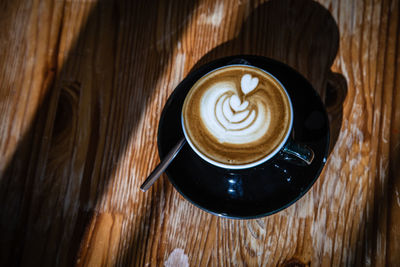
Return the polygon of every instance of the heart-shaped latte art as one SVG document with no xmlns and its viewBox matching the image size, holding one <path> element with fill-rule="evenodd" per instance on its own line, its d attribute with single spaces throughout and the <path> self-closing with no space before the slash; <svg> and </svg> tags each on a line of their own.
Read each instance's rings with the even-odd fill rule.
<svg viewBox="0 0 400 267">
<path fill-rule="evenodd" d="M 246 74 L 242 76 L 241 83 L 241 89 L 242 91 L 245 95 L 253 91 L 257 86 L 259 82 L 259 79 L 256 77 L 253 78 L 250 74 Z"/>
<path fill-rule="evenodd" d="M 242 104 L 240 98 L 236 95 L 232 95 L 229 102 L 230 106 L 235 112 L 239 112 L 244 110 L 248 107 L 249 103 L 248 101 L 244 101 Z"/>
</svg>

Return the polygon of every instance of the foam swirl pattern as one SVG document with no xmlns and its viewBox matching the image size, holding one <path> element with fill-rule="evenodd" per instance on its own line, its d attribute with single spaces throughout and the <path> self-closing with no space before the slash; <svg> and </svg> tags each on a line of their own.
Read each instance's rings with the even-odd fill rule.
<svg viewBox="0 0 400 267">
<path fill-rule="evenodd" d="M 245 95 L 243 101 L 240 98 L 239 93 L 233 84 L 228 82 L 220 82 L 209 88 L 204 94 L 201 100 L 200 109 L 201 118 L 208 130 L 218 141 L 222 143 L 241 144 L 252 143 L 263 137 L 268 130 L 270 123 L 270 119 L 271 115 L 267 105 L 261 99 L 257 98 L 246 100 Z"/>
</svg>

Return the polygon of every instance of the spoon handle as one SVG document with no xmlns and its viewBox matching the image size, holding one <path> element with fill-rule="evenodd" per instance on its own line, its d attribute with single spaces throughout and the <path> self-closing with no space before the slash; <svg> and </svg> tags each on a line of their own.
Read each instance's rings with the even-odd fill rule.
<svg viewBox="0 0 400 267">
<path fill-rule="evenodd" d="M 166 156 L 157 166 L 147 178 L 141 186 L 140 189 L 144 192 L 146 192 L 161 175 L 170 164 L 172 161 L 176 156 L 186 142 L 186 138 L 182 138 L 168 153 Z"/>
</svg>

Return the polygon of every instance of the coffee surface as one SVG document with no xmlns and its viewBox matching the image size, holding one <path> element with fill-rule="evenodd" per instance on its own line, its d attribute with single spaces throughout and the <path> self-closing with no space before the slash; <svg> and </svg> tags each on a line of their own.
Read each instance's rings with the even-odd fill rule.
<svg viewBox="0 0 400 267">
<path fill-rule="evenodd" d="M 272 77 L 267 73 L 257 68 L 249 66 L 229 66 L 214 71 L 206 75 L 196 82 L 189 92 L 185 100 L 182 113 L 184 125 L 188 139 L 197 150 L 207 157 L 217 162 L 230 165 L 238 165 L 249 164 L 260 160 L 276 150 L 284 140 L 290 130 L 291 116 L 291 109 L 289 100 L 282 86 Z"/>
</svg>

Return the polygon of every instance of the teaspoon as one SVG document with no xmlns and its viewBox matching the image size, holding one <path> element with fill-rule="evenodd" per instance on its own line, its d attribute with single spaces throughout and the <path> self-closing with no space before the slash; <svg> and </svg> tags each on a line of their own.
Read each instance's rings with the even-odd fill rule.
<svg viewBox="0 0 400 267">
<path fill-rule="evenodd" d="M 146 179 L 140 188 L 143 192 L 146 192 L 154 183 L 161 175 L 170 164 L 176 156 L 186 142 L 186 138 L 182 138 L 168 153 L 165 158 L 161 160 L 161 161 L 148 177 Z"/>
</svg>

